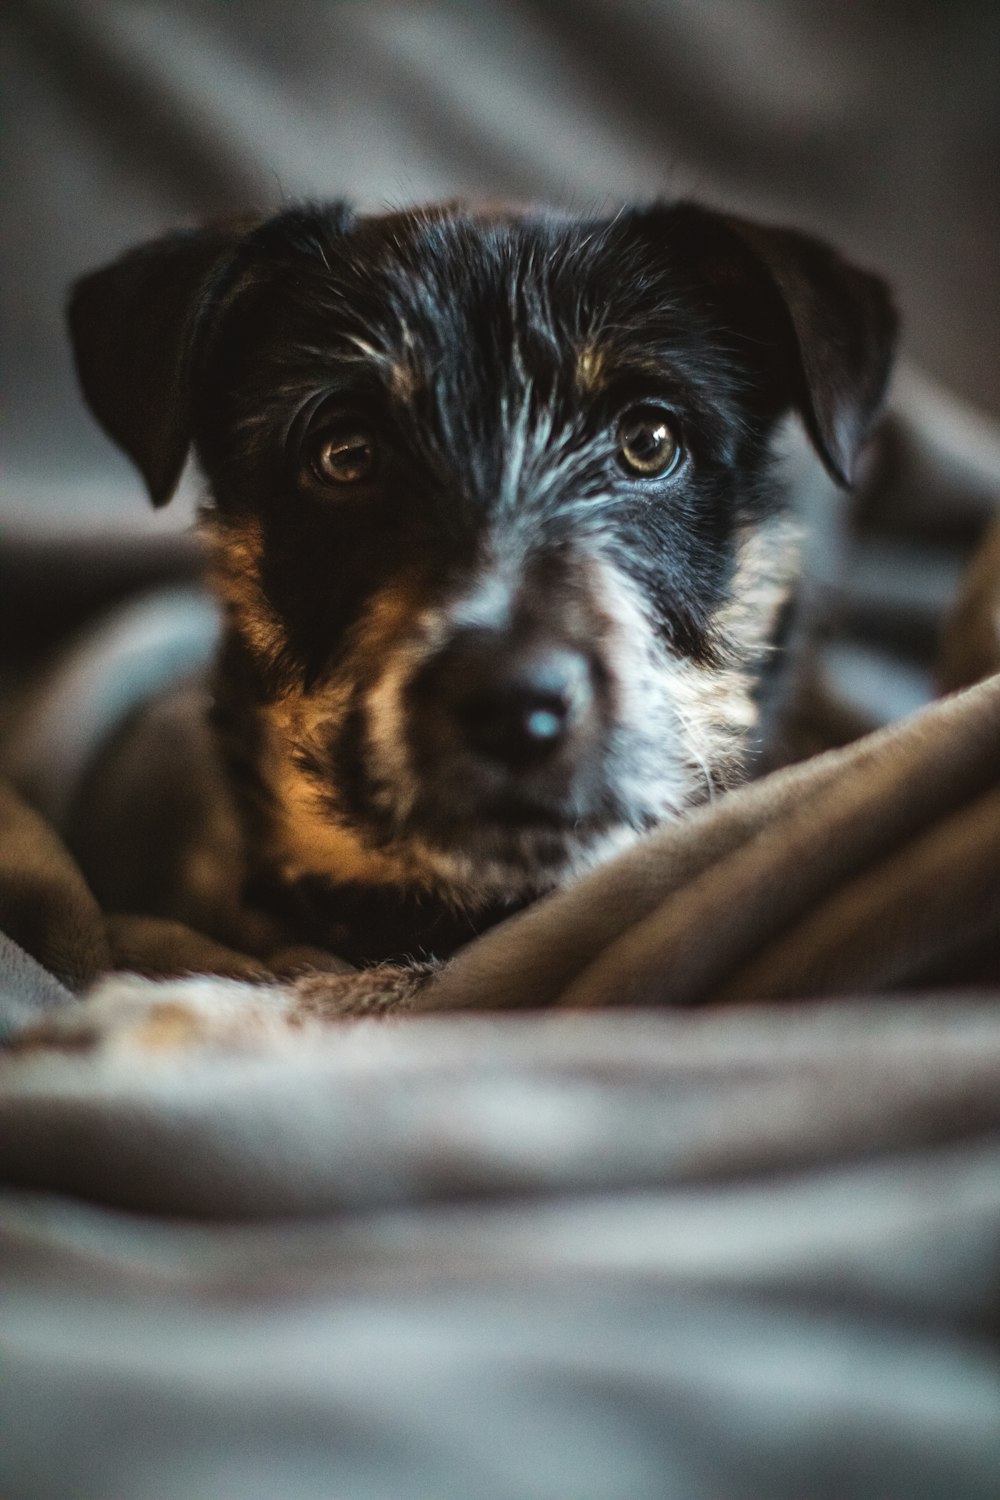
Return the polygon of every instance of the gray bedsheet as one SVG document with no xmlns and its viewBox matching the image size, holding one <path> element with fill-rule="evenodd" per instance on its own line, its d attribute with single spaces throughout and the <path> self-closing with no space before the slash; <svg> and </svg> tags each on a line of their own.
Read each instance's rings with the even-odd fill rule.
<svg viewBox="0 0 1000 1500">
<path fill-rule="evenodd" d="M 942 995 L 931 1001 L 840 1004 L 687 1017 L 647 1014 L 373 1022 L 236 1057 L 107 1052 L 100 1060 L 36 1058 L 0 1094 L 0 1139 L 22 1168 L 33 1133 L 35 1182 L 58 1180 L 74 1197 L 27 1191 L 0 1198 L 3 1493 L 32 1500 L 184 1497 L 513 1497 L 588 1500 L 715 1500 L 721 1496 L 800 1500 L 993 1496 L 1000 1462 L 1000 1376 L 994 1343 L 1000 1258 L 1000 1017 L 994 1000 Z M 94 1205 L 112 1196 L 130 1211 Z"/>
</svg>

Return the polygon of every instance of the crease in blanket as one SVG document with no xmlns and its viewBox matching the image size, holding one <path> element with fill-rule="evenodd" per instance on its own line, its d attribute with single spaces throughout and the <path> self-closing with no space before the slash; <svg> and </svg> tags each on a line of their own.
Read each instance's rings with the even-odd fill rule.
<svg viewBox="0 0 1000 1500">
<path fill-rule="evenodd" d="M 946 1147 L 951 1142 L 980 1143 L 996 1158 L 1000 1143 L 1000 1014 L 992 998 L 953 993 L 939 998 L 902 998 L 873 1008 L 862 1000 L 698 1012 L 634 1010 L 599 1015 L 425 1016 L 401 1026 L 358 1025 L 317 1034 L 276 1032 L 256 1049 L 183 1052 L 166 1045 L 138 1059 L 129 1049 L 28 1050 L 0 1058 L 0 1180 L 23 1189 L 56 1192 L 134 1211 L 210 1220 L 272 1219 L 407 1203 L 527 1198 L 546 1192 L 594 1193 L 649 1190 L 696 1181 L 732 1181 Z"/>
<path fill-rule="evenodd" d="M 777 773 L 651 839 L 590 879 L 481 939 L 457 958 L 423 996 L 425 1005 L 442 1008 L 491 1008 L 513 1003 L 582 1005 L 681 1004 L 817 995 L 912 983 L 928 959 L 967 939 L 1000 932 L 1000 810 L 995 785 L 1000 767 L 1000 676 L 851 746 Z M 520 982 L 513 1002 L 498 980 L 516 959 Z M 947 901 L 940 900 L 944 881 L 952 877 Z"/>
</svg>

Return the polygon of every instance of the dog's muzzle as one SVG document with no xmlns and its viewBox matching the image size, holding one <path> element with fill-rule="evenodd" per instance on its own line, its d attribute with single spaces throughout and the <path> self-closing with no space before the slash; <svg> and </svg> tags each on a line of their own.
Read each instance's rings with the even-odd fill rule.
<svg viewBox="0 0 1000 1500">
<path fill-rule="evenodd" d="M 426 760 L 462 758 L 488 765 L 515 778 L 528 777 L 559 761 L 576 763 L 588 753 L 598 731 L 598 686 L 596 669 L 589 656 L 576 646 L 534 635 L 510 636 L 506 632 L 478 630 L 464 632 L 426 666 L 411 686 L 412 715 Z"/>
<path fill-rule="evenodd" d="M 365 775 L 355 783 L 368 794 L 366 811 L 387 846 L 434 865 L 435 874 L 457 880 L 455 860 L 472 861 L 478 885 L 515 893 L 547 889 L 678 810 L 688 800 L 701 760 L 687 753 L 682 731 L 692 716 L 678 703 L 677 668 L 658 643 L 655 624 L 631 580 L 608 561 L 588 558 L 523 572 L 516 587 L 503 588 L 491 577 L 418 611 L 382 650 L 372 649 L 381 671 L 361 699 Z"/>
</svg>

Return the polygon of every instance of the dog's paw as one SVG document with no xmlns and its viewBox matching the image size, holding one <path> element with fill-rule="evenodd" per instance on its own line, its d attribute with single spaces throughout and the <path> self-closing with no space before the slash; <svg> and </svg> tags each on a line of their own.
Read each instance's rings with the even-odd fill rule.
<svg viewBox="0 0 1000 1500">
<path fill-rule="evenodd" d="M 280 986 L 250 983 L 211 976 L 158 980 L 131 974 L 117 974 L 102 981 L 80 999 L 56 1010 L 15 1037 L 11 1050 L 22 1053 L 40 1050 L 165 1053 L 219 1047 L 234 1049 L 253 1048 L 266 1038 L 289 1028 L 290 999 Z"/>
<path fill-rule="evenodd" d="M 430 966 L 407 969 L 384 967 L 348 973 L 306 972 L 286 984 L 252 983 L 206 975 L 162 981 L 129 974 L 115 975 L 103 981 L 81 999 L 57 1010 L 13 1039 L 10 1050 L 20 1054 L 39 1051 L 165 1054 L 188 1052 L 255 1052 L 271 1050 L 302 1035 L 339 1021 L 405 1012 L 432 972 Z"/>
<path fill-rule="evenodd" d="M 412 1008 L 416 996 L 433 978 L 440 967 L 434 962 L 401 967 L 387 964 L 342 974 L 313 971 L 302 974 L 285 988 L 291 997 L 294 1016 L 299 1025 L 343 1019 L 386 1016 L 405 1013 Z"/>
</svg>

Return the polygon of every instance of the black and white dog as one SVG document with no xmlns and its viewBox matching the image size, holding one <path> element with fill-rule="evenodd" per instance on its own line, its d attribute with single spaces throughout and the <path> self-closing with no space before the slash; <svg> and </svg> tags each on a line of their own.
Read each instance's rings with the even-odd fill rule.
<svg viewBox="0 0 1000 1500">
<path fill-rule="evenodd" d="M 567 882 L 743 774 L 761 737 L 760 700 L 799 563 L 771 448 L 779 418 L 796 409 L 828 471 L 844 485 L 883 400 L 897 324 L 886 286 L 813 239 L 682 203 L 626 210 L 606 219 L 447 205 L 367 217 L 338 204 L 292 208 L 267 221 L 180 233 L 141 248 L 77 284 L 70 316 L 80 380 L 94 414 L 142 470 L 155 504 L 169 500 L 192 445 L 209 486 L 201 521 L 227 623 L 213 691 L 216 739 L 241 816 L 243 900 L 278 913 L 290 932 L 363 961 L 449 950 L 502 915 Z"/>
</svg>

